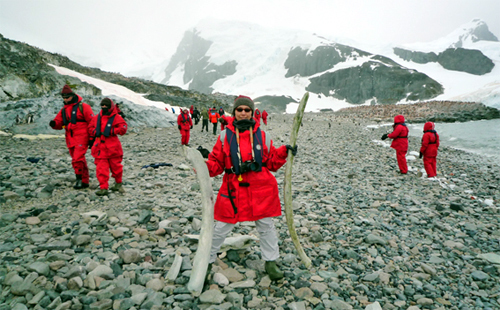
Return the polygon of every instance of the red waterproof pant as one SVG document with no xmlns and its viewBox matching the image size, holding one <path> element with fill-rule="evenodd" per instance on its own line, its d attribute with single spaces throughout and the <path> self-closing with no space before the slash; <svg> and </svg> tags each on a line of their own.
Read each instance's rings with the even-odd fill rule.
<svg viewBox="0 0 500 310">
<path fill-rule="evenodd" d="M 428 157 L 424 156 L 423 159 L 423 163 L 428 177 L 435 177 L 437 174 L 436 161 L 436 157 Z"/>
<path fill-rule="evenodd" d="M 188 145 L 190 137 L 190 130 L 180 130 L 181 136 L 181 144 L 184 145 Z"/>
<path fill-rule="evenodd" d="M 74 170 L 76 175 L 81 175 L 82 177 L 82 182 L 88 184 L 89 182 L 89 172 L 85 156 L 86 153 L 88 148 L 88 145 L 83 146 L 83 145 L 73 147 L 69 148 L 69 152 L 71 157 L 72 157 L 72 166 Z"/>
<path fill-rule="evenodd" d="M 108 183 L 109 179 L 109 173 L 111 170 L 111 175 L 115 180 L 116 183 L 122 183 L 123 167 L 122 162 L 123 156 L 118 157 L 106 158 L 96 158 L 94 162 L 96 166 L 96 176 L 98 180 L 100 185 L 100 189 L 108 189 L 109 187 Z"/>
<path fill-rule="evenodd" d="M 397 160 L 400 171 L 402 174 L 406 174 L 408 171 L 406 156 L 407 150 L 396 150 Z"/>
</svg>

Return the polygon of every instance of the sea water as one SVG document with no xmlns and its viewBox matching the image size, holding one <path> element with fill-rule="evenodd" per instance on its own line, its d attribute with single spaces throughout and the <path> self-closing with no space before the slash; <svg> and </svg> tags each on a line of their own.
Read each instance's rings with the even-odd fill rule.
<svg viewBox="0 0 500 310">
<path fill-rule="evenodd" d="M 435 123 L 435 128 L 440 137 L 440 141 L 441 145 L 450 147 L 492 158 L 496 162 L 500 164 L 500 119 L 491 120 L 473 121 L 462 123 Z M 410 136 L 422 138 L 424 124 L 407 124 L 410 131 Z"/>
</svg>

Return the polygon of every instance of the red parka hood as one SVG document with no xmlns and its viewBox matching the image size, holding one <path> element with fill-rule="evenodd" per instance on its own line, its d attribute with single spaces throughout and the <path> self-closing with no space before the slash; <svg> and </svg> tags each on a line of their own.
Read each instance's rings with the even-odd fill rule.
<svg viewBox="0 0 500 310">
<path fill-rule="evenodd" d="M 423 130 L 424 132 L 428 131 L 436 129 L 435 128 L 435 124 L 432 122 L 428 122 L 426 123 L 425 124 Z"/>
<path fill-rule="evenodd" d="M 117 114 L 118 114 L 118 112 L 116 108 L 114 107 L 116 106 L 114 102 L 114 101 L 109 98 L 107 99 L 109 99 L 111 103 L 111 107 L 109 109 L 109 113 L 110 111 L 109 115 L 105 115 L 110 117 Z M 101 111 L 100 110 L 99 115 L 103 116 L 102 112 L 102 108 Z"/>
<path fill-rule="evenodd" d="M 394 121 L 395 125 L 397 123 L 404 123 L 405 121 L 405 119 L 403 115 L 398 115 L 394 117 Z"/>
</svg>

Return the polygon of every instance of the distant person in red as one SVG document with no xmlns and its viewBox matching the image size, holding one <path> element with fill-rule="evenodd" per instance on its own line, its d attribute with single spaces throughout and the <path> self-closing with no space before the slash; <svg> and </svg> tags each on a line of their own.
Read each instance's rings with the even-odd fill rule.
<svg viewBox="0 0 500 310">
<path fill-rule="evenodd" d="M 254 117 L 260 124 L 261 115 L 261 111 L 257 108 L 256 108 L 254 113 Z"/>
<path fill-rule="evenodd" d="M 263 110 L 262 115 L 262 119 L 265 125 L 267 125 L 267 122 L 268 114 L 266 110 Z"/>
<path fill-rule="evenodd" d="M 389 138 L 393 140 L 390 147 L 396 150 L 397 160 L 401 175 L 402 174 L 407 174 L 408 170 L 406 159 L 406 154 L 408 150 L 408 135 L 409 131 L 405 123 L 404 115 L 398 115 L 394 117 L 393 132 L 389 134 L 385 134 L 382 136 L 382 140 Z"/>
<path fill-rule="evenodd" d="M 95 139 L 91 151 L 92 156 L 95 158 L 96 174 L 99 184 L 100 189 L 95 194 L 99 196 L 103 196 L 108 194 L 108 184 L 110 171 L 112 176 L 115 180 L 115 185 L 110 189 L 113 191 L 125 192 L 122 186 L 123 164 L 122 166 L 123 152 L 121 143 L 117 135 L 124 135 L 127 130 L 127 124 L 123 118 L 119 115 L 113 101 L 108 98 L 104 98 L 101 102 L 101 112 L 93 118 L 88 130 L 91 137 Z"/>
<path fill-rule="evenodd" d="M 193 118 L 194 107 L 195 106 L 191 105 L 189 110 L 191 118 L 192 116 Z"/>
<path fill-rule="evenodd" d="M 181 135 L 181 144 L 187 146 L 189 142 L 190 135 L 190 131 L 193 127 L 193 123 L 188 110 L 187 108 L 183 110 L 182 110 L 177 119 L 178 127 L 180 131 Z"/>
<path fill-rule="evenodd" d="M 440 144 L 439 140 L 439 136 L 435 129 L 435 124 L 432 122 L 426 122 L 423 129 L 424 134 L 422 140 L 420 151 L 420 158 L 424 157 L 423 158 L 423 162 L 428 178 L 432 178 L 437 176 L 436 159 L 438 153 L 438 149 Z"/>
<path fill-rule="evenodd" d="M 74 93 L 68 85 L 64 85 L 61 94 L 64 102 L 64 106 L 59 112 L 54 119 L 49 122 L 50 127 L 56 130 L 60 130 L 65 129 L 65 135 L 67 147 L 72 158 L 72 164 L 76 177 L 75 189 L 89 188 L 89 172 L 85 156 L 89 145 L 88 126 L 94 116 L 92 109 L 88 104 L 82 102 L 82 97 Z"/>
<path fill-rule="evenodd" d="M 120 104 L 118 103 L 116 103 L 115 106 L 116 109 L 118 114 L 123 118 L 125 119 L 125 114 L 121 111 L 120 106 Z"/>
</svg>

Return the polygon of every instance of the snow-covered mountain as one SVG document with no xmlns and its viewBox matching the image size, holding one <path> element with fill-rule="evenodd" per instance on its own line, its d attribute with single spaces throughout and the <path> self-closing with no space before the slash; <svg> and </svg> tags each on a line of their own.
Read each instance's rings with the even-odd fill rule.
<svg viewBox="0 0 500 310">
<path fill-rule="evenodd" d="M 326 37 L 296 30 L 270 29 L 253 24 L 205 20 L 195 28 L 187 31 L 176 52 L 165 67 L 159 68 L 150 79 L 158 82 L 207 93 L 245 94 L 261 102 L 285 105 L 300 99 L 305 91 L 311 92 L 310 101 L 315 110 L 326 108 L 336 109 L 357 104 L 384 104 L 403 103 L 434 99 L 439 100 L 453 100 L 476 101 L 500 108 L 500 42 L 483 21 L 475 20 L 464 25 L 444 38 L 431 42 L 406 45 L 365 46 L 346 39 Z"/>
</svg>

